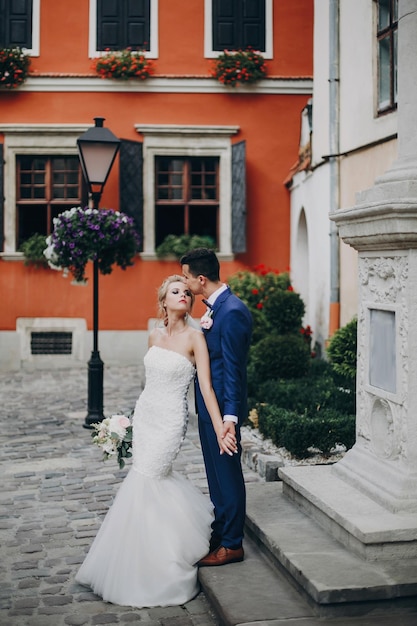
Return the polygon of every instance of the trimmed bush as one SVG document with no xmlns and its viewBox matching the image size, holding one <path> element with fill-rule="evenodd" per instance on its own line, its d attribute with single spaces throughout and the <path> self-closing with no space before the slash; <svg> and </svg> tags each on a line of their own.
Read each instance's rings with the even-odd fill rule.
<svg viewBox="0 0 417 626">
<path fill-rule="evenodd" d="M 337 385 L 331 375 L 326 375 L 316 378 L 310 376 L 291 380 L 268 380 L 251 389 L 251 407 L 258 402 L 272 404 L 302 414 L 306 412 L 312 413 L 324 409 L 333 409 L 342 413 L 354 414 L 356 410 L 356 396 L 351 390 L 345 389 Z"/>
<path fill-rule="evenodd" d="M 264 314 L 267 318 L 268 324 L 273 331 L 279 334 L 295 333 L 299 332 L 302 325 L 302 321 L 305 311 L 305 305 L 299 294 L 293 291 L 277 289 L 271 293 L 265 300 L 264 305 Z"/>
<path fill-rule="evenodd" d="M 352 447 L 355 442 L 355 416 L 342 414 L 332 409 L 324 409 L 311 414 L 306 413 L 302 414 L 272 405 L 259 404 L 257 408 L 259 420 L 259 430 L 266 437 L 270 438 L 275 445 L 284 447 L 297 458 L 307 458 L 311 453 L 310 448 L 318 449 L 324 456 L 328 456 L 333 448 L 338 444 L 343 445 L 348 449 Z"/>
<path fill-rule="evenodd" d="M 256 385 L 263 381 L 273 379 L 283 379 L 300 378 L 306 375 L 308 371 L 310 363 L 310 351 L 308 346 L 301 335 L 291 334 L 284 335 L 272 334 L 261 340 L 251 348 L 248 373 L 251 384 Z M 249 395 L 253 395 L 252 390 Z"/>
<path fill-rule="evenodd" d="M 355 317 L 347 324 L 336 331 L 330 340 L 327 350 L 327 354 L 334 369 L 340 376 L 351 382 L 356 380 L 357 362 L 357 320 Z"/>
</svg>

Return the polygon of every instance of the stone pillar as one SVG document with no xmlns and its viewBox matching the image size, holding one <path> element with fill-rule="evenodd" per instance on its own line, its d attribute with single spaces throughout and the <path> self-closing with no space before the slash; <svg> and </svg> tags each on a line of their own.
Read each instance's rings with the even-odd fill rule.
<svg viewBox="0 0 417 626">
<path fill-rule="evenodd" d="M 384 175 L 377 179 L 374 187 L 359 194 L 355 208 L 338 212 L 332 217 L 338 226 L 340 237 L 359 252 L 358 272 L 359 292 L 358 327 L 357 436 L 355 445 L 334 468 L 335 473 L 364 493 L 368 494 L 392 512 L 417 512 L 417 0 L 399 0 L 398 55 L 398 159 Z"/>
</svg>

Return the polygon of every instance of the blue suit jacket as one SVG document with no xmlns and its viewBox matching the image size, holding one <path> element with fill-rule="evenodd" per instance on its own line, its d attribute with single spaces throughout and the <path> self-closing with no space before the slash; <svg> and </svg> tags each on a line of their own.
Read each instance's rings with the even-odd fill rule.
<svg viewBox="0 0 417 626">
<path fill-rule="evenodd" d="M 220 294 L 213 305 L 213 324 L 210 329 L 204 331 L 209 353 L 212 382 L 222 415 L 230 414 L 237 416 L 240 424 L 247 416 L 247 360 L 252 330 L 252 318 L 248 307 L 228 288 Z M 211 421 L 209 414 L 205 406 L 197 380 L 196 389 L 197 408 L 200 420 Z"/>
</svg>

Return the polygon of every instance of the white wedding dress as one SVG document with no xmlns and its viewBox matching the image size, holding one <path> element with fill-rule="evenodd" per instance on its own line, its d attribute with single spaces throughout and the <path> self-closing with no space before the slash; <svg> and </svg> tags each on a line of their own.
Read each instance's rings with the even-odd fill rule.
<svg viewBox="0 0 417 626">
<path fill-rule="evenodd" d="M 186 478 L 171 468 L 184 440 L 188 417 L 187 392 L 195 373 L 194 365 L 185 356 L 153 345 L 144 357 L 146 377 L 145 387 L 136 404 L 133 420 L 133 464 L 123 482 L 76 577 L 78 582 L 89 587 L 106 601 L 116 604 L 138 607 L 180 605 L 192 599 L 199 591 L 196 562 L 208 553 L 210 528 L 213 517 L 211 501 Z"/>
</svg>

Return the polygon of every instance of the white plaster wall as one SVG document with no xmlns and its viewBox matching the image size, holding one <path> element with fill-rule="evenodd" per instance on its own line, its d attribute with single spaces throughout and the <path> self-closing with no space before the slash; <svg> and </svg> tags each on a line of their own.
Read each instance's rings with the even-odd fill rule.
<svg viewBox="0 0 417 626">
<path fill-rule="evenodd" d="M 377 49 L 375 33 L 376 11 L 375 3 L 371 0 L 340 0 L 340 152 L 342 153 L 373 142 L 396 133 L 397 129 L 397 116 L 396 111 L 377 118 Z M 315 6 L 322 4 L 322 0 L 317 0 Z"/>
<path fill-rule="evenodd" d="M 314 57 L 313 61 L 314 81 L 313 112 L 312 159 L 313 166 L 322 161 L 324 156 L 329 154 L 329 85 L 328 81 L 329 75 L 329 3 L 322 0 L 316 0 L 314 7 Z"/>
<path fill-rule="evenodd" d="M 323 347 L 328 335 L 330 291 L 330 273 L 329 269 L 330 259 L 330 246 L 329 235 L 330 223 L 328 218 L 329 204 L 328 166 L 324 165 L 316 170 L 314 174 L 301 172 L 294 177 L 291 200 L 291 276 L 294 288 L 302 297 L 306 306 L 304 324 L 309 324 L 313 331 L 313 345 L 316 341 Z M 306 241 L 304 232 L 300 232 L 300 218 L 304 212 L 305 216 L 306 230 Z M 303 218 L 301 218 L 301 226 L 303 230 Z"/>
</svg>

